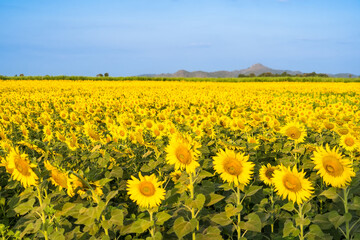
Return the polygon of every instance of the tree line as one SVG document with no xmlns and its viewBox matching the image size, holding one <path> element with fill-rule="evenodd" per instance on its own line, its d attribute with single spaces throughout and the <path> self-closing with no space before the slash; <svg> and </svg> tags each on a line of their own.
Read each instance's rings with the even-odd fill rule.
<svg viewBox="0 0 360 240">
<path fill-rule="evenodd" d="M 313 73 L 305 73 L 293 75 L 286 72 L 280 73 L 282 74 L 275 73 L 275 74 L 270 72 L 266 72 L 259 75 L 255 75 L 255 73 L 251 73 L 247 75 L 245 74 L 239 74 L 238 76 L 239 78 L 246 77 L 330 77 L 326 74 L 322 73 L 311 72 Z"/>
</svg>

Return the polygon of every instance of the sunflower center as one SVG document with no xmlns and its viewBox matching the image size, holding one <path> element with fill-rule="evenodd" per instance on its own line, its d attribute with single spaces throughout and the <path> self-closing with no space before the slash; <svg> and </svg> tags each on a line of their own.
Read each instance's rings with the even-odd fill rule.
<svg viewBox="0 0 360 240">
<path fill-rule="evenodd" d="M 330 155 L 331 156 L 324 156 L 323 159 L 323 166 L 327 173 L 332 176 L 335 177 L 341 176 L 344 171 L 344 169 L 342 165 L 339 161 L 339 159 L 335 157 Z"/>
<path fill-rule="evenodd" d="M 268 179 L 272 179 L 273 178 L 273 174 L 275 169 L 271 168 L 270 168 L 266 170 L 265 175 Z"/>
<path fill-rule="evenodd" d="M 242 166 L 241 162 L 234 158 L 230 157 L 228 157 L 224 162 L 224 170 L 228 173 L 232 175 L 237 176 L 241 174 L 243 170 L 243 166 Z"/>
<path fill-rule="evenodd" d="M 286 131 L 286 135 L 292 139 L 299 139 L 301 135 L 301 131 L 296 127 L 294 126 L 289 127 Z"/>
<path fill-rule="evenodd" d="M 347 129 L 340 129 L 338 130 L 341 135 L 345 135 L 348 134 L 349 130 Z"/>
<path fill-rule="evenodd" d="M 350 147 L 354 145 L 355 143 L 354 139 L 350 137 L 349 137 L 345 139 L 345 144 Z"/>
<path fill-rule="evenodd" d="M 28 163 L 24 159 L 19 156 L 17 156 L 15 160 L 15 168 L 24 176 L 29 176 L 31 175 L 30 171 L 30 167 Z"/>
<path fill-rule="evenodd" d="M 302 189 L 302 185 L 301 184 L 300 179 L 292 174 L 289 173 L 285 175 L 283 179 L 283 183 L 286 189 L 293 192 L 297 192 Z"/>
<path fill-rule="evenodd" d="M 178 160 L 182 163 L 187 165 L 191 163 L 192 160 L 190 151 L 184 146 L 179 146 L 176 150 L 176 156 Z"/>
<path fill-rule="evenodd" d="M 140 183 L 139 189 L 142 195 L 147 196 L 147 197 L 151 196 L 155 194 L 155 188 L 153 184 L 149 181 L 144 181 Z"/>
</svg>

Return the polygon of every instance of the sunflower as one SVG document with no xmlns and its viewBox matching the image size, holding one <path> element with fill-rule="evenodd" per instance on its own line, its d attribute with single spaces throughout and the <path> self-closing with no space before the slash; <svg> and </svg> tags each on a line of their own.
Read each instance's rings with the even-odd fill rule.
<svg viewBox="0 0 360 240">
<path fill-rule="evenodd" d="M 247 185 L 249 182 L 253 173 L 254 164 L 248 161 L 249 157 L 244 155 L 244 153 L 236 153 L 233 151 L 226 148 L 225 151 L 221 150 L 213 159 L 214 169 L 217 173 L 219 173 L 222 180 L 230 183 L 234 183 L 235 186 L 243 185 Z"/>
<path fill-rule="evenodd" d="M 60 170 L 56 167 L 51 165 L 48 161 L 45 161 L 44 164 L 46 169 L 51 172 L 51 177 L 50 179 L 52 183 L 56 186 L 59 186 L 60 190 L 64 188 L 64 189 L 68 189 L 69 185 L 70 184 L 69 179 L 65 172 L 64 172 Z"/>
<path fill-rule="evenodd" d="M 278 169 L 274 171 L 273 178 L 272 180 L 276 191 L 278 195 L 280 195 L 283 199 L 287 198 L 291 201 L 295 203 L 301 204 L 305 201 L 310 198 L 310 197 L 313 192 L 313 188 L 311 182 L 305 178 L 305 174 L 303 171 L 299 172 L 294 165 L 292 170 L 281 165 Z"/>
<path fill-rule="evenodd" d="M 170 143 L 166 149 L 167 154 L 166 158 L 168 163 L 175 166 L 175 170 L 181 170 L 186 169 L 187 173 L 195 172 L 195 168 L 199 166 L 197 160 L 199 153 L 197 149 L 200 144 L 192 140 L 189 136 L 185 137 L 178 135 L 171 139 Z"/>
<path fill-rule="evenodd" d="M 171 173 L 170 172 L 170 176 L 173 182 L 176 183 L 177 183 L 180 178 L 182 174 L 182 172 L 178 170 L 175 171 Z"/>
<path fill-rule="evenodd" d="M 340 142 L 340 146 L 341 146 L 347 150 L 351 152 L 358 148 L 359 144 L 358 140 L 353 136 L 350 134 L 345 135 L 341 136 Z"/>
<path fill-rule="evenodd" d="M 264 165 L 260 168 L 259 172 L 260 180 L 261 180 L 266 184 L 270 186 L 273 185 L 273 177 L 274 171 L 278 168 L 270 165 L 272 164 L 268 163 L 266 166 Z"/>
<path fill-rule="evenodd" d="M 79 146 L 78 144 L 76 135 L 73 133 L 71 133 L 70 137 L 66 139 L 65 143 L 66 143 L 69 149 L 73 151 L 77 150 Z"/>
<path fill-rule="evenodd" d="M 296 122 L 291 122 L 281 129 L 281 133 L 286 136 L 290 139 L 295 141 L 295 143 L 299 143 L 303 142 L 306 135 L 306 131 L 304 127 L 300 124 Z"/>
<path fill-rule="evenodd" d="M 7 165 L 6 168 L 9 173 L 11 173 L 11 175 L 13 179 L 21 182 L 21 183 L 25 188 L 33 185 L 37 185 L 37 181 L 38 179 L 37 175 L 33 172 L 32 167 L 36 167 L 36 164 L 31 164 L 28 158 L 28 155 L 24 153 L 22 154 L 18 153 L 18 149 L 11 149 L 11 150 L 5 161 L 6 161 Z"/>
<path fill-rule="evenodd" d="M 95 125 L 89 123 L 85 123 L 83 127 L 84 127 L 85 133 L 89 138 L 91 141 L 92 142 L 96 142 L 100 141 L 100 137 L 99 133 L 95 130 Z"/>
<path fill-rule="evenodd" d="M 253 148 L 255 150 L 256 150 L 260 147 L 259 140 L 254 137 L 248 137 L 247 140 L 248 143 L 253 144 L 249 146 L 253 146 L 250 148 Z"/>
<path fill-rule="evenodd" d="M 351 181 L 351 177 L 355 177 L 355 173 L 353 170 L 352 164 L 350 160 L 343 158 L 338 149 L 334 148 L 331 150 L 327 144 L 325 148 L 326 149 L 318 147 L 314 153 L 314 157 L 312 159 L 314 162 L 315 166 L 314 168 L 318 170 L 318 174 L 322 177 L 324 182 L 328 185 L 329 184 L 335 187 L 343 187 L 347 185 Z"/>
<path fill-rule="evenodd" d="M 160 185 L 162 184 L 158 180 L 154 174 L 147 176 L 143 176 L 139 172 L 139 180 L 133 176 L 131 176 L 132 179 L 127 181 L 127 189 L 129 196 L 130 194 L 130 199 L 137 203 L 140 207 L 145 208 L 151 208 L 159 206 L 161 203 L 161 201 L 165 199 L 165 191 Z"/>
<path fill-rule="evenodd" d="M 70 183 L 67 192 L 70 197 L 73 197 L 77 192 L 80 195 L 82 195 L 86 193 L 84 189 L 85 189 L 85 185 L 82 180 L 73 174 L 70 174 Z"/>
</svg>

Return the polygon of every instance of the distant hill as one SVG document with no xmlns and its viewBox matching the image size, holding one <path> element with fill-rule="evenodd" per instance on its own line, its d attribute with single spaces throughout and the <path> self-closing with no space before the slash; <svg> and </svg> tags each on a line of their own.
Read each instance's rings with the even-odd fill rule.
<svg viewBox="0 0 360 240">
<path fill-rule="evenodd" d="M 257 76 L 263 73 L 270 72 L 273 74 L 280 74 L 284 72 L 288 73 L 288 74 L 292 75 L 303 74 L 299 71 L 285 70 L 279 70 L 270 68 L 259 63 L 257 63 L 248 68 L 240 70 L 228 71 L 217 71 L 213 72 L 197 71 L 190 72 L 185 70 L 180 70 L 174 73 L 150 74 L 144 74 L 139 76 L 154 77 L 168 77 L 191 78 L 231 78 L 238 77 L 239 74 L 250 75 L 248 74 L 253 73 Z M 347 73 L 340 73 L 338 74 L 327 74 L 331 77 L 337 77 L 346 78 L 350 76 L 357 77 L 356 75 Z"/>
</svg>

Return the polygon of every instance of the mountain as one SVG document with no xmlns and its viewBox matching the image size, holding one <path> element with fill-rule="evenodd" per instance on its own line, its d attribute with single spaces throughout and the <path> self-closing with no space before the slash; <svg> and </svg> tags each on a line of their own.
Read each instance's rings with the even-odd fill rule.
<svg viewBox="0 0 360 240">
<path fill-rule="evenodd" d="M 257 76 L 263 73 L 270 72 L 273 74 L 280 74 L 286 72 L 291 75 L 301 74 L 303 73 L 299 71 L 285 70 L 279 70 L 270 68 L 259 63 L 257 63 L 248 68 L 240 70 L 228 71 L 218 71 L 214 72 L 196 71 L 191 72 L 184 70 L 180 70 L 174 73 L 151 74 L 145 74 L 139 76 L 150 77 L 167 77 L 190 78 L 232 78 L 237 77 L 241 74 L 248 75 L 251 73 L 253 73 Z M 328 74 L 329 76 L 334 77 L 341 77 L 345 78 L 350 76 L 357 77 L 356 75 L 345 73 L 338 74 Z"/>
<path fill-rule="evenodd" d="M 267 67 L 259 63 L 257 63 L 246 69 L 240 70 L 240 74 L 250 75 L 248 74 L 253 73 L 256 75 L 259 75 L 263 73 L 270 72 L 273 74 L 280 74 L 284 72 L 286 72 L 291 75 L 302 74 L 300 71 L 281 70 L 278 70 Z"/>
</svg>

